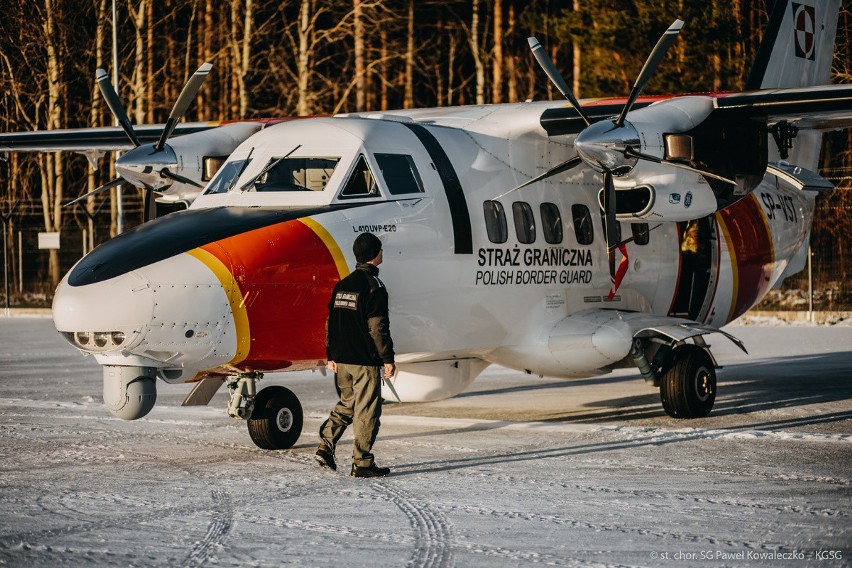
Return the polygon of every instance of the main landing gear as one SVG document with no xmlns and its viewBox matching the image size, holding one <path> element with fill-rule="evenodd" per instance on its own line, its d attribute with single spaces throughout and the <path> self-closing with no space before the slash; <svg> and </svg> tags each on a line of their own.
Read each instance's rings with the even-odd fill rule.
<svg viewBox="0 0 852 568">
<path fill-rule="evenodd" d="M 300 402 L 293 392 L 282 386 L 272 386 L 256 392 L 256 382 L 262 378 L 262 373 L 246 373 L 231 377 L 228 381 L 230 396 L 228 414 L 233 417 L 246 420 L 250 437 L 259 448 L 273 450 L 290 448 L 295 444 L 301 434 L 303 423 L 303 412 Z"/>
<path fill-rule="evenodd" d="M 700 418 L 708 416 L 714 405 L 716 394 L 716 380 L 715 365 L 707 347 L 701 338 L 697 336 L 695 345 L 683 343 L 672 346 L 658 340 L 635 340 L 631 354 L 640 372 L 648 383 L 659 388 L 662 405 L 667 415 L 676 418 Z"/>
</svg>

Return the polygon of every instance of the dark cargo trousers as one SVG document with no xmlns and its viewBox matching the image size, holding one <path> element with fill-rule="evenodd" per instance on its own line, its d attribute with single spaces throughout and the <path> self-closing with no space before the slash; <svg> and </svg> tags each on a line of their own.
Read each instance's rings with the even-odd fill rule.
<svg viewBox="0 0 852 568">
<path fill-rule="evenodd" d="M 373 464 L 374 457 L 371 451 L 380 427 L 381 406 L 381 388 L 380 367 L 343 364 L 338 363 L 335 381 L 339 401 L 331 412 L 329 417 L 320 428 L 321 447 L 333 454 L 337 443 L 344 433 L 348 425 L 353 424 L 354 433 L 353 460 L 358 467 L 368 467 Z"/>
</svg>

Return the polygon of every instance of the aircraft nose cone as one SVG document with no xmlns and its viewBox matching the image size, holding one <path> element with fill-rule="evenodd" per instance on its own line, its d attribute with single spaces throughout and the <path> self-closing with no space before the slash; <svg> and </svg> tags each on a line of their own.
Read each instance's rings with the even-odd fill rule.
<svg viewBox="0 0 852 568">
<path fill-rule="evenodd" d="M 161 368 L 183 368 L 191 378 L 198 369 L 215 367 L 232 359 L 237 351 L 240 339 L 228 294 L 217 277 L 204 262 L 199 261 L 197 251 L 191 254 L 180 254 L 104 279 L 75 279 L 74 268 L 61 282 L 54 297 L 53 314 L 55 327 L 76 347 L 93 353 L 101 364 L 129 365 L 134 363 Z M 247 325 L 242 325 L 243 339 L 248 340 Z M 97 257 L 99 248 L 89 255 Z"/>
<path fill-rule="evenodd" d="M 626 146 L 639 147 L 640 143 L 638 134 L 632 124 L 626 121 L 622 127 L 615 126 L 613 121 L 605 120 L 591 125 L 581 132 L 574 141 L 575 148 L 582 159 L 591 167 L 600 173 L 607 169 L 617 175 L 629 172 L 638 160 L 634 158 L 627 158 L 623 155 Z"/>
<path fill-rule="evenodd" d="M 151 321 L 154 307 L 154 295 L 147 279 L 140 272 L 132 271 L 112 279 L 83 286 L 72 286 L 68 281 L 68 274 L 60 283 L 55 293 L 53 303 L 53 318 L 56 329 L 62 333 L 75 345 L 84 349 L 128 348 L 140 334 L 144 325 Z"/>
<path fill-rule="evenodd" d="M 127 152 L 116 160 L 116 170 L 120 176 L 124 178 L 137 187 L 150 187 L 155 189 L 170 185 L 173 180 L 163 177 L 160 173 L 163 168 L 175 169 L 177 165 L 177 157 L 172 147 L 166 143 L 161 151 L 154 151 L 154 144 L 145 144 Z"/>
</svg>

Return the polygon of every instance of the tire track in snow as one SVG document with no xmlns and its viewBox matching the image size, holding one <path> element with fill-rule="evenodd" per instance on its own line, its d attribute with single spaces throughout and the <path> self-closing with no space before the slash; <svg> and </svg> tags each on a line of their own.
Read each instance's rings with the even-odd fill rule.
<svg viewBox="0 0 852 568">
<path fill-rule="evenodd" d="M 215 490 L 211 492 L 214 508 L 213 517 L 204 539 L 196 544 L 182 565 L 183 567 L 202 566 L 216 547 L 220 545 L 231 529 L 233 522 L 233 509 L 229 495 L 225 491 Z"/>
<path fill-rule="evenodd" d="M 414 532 L 414 553 L 406 566 L 413 568 L 447 567 L 453 566 L 452 543 L 452 534 L 450 524 L 443 514 L 433 509 L 418 499 L 410 496 L 400 489 L 389 485 L 383 482 L 378 482 L 373 486 L 386 495 L 408 518 Z"/>
</svg>

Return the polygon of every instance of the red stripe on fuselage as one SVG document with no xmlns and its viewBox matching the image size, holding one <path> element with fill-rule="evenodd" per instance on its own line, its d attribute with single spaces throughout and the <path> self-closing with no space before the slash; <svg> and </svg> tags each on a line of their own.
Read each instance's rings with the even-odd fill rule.
<svg viewBox="0 0 852 568">
<path fill-rule="evenodd" d="M 733 264 L 732 269 L 737 272 L 736 288 L 733 292 L 732 306 L 728 321 L 735 319 L 752 307 L 768 290 L 770 286 L 774 259 L 773 241 L 763 211 L 755 196 L 750 194 L 733 205 L 719 212 L 718 217 L 725 225 L 730 240 L 728 244 Z"/>
<path fill-rule="evenodd" d="M 326 358 L 325 345 L 325 323 L 328 315 L 327 306 L 333 288 L 340 277 L 332 255 L 319 237 L 303 223 L 294 220 L 251 231 L 201 247 L 214 255 L 230 270 L 239 286 L 247 311 L 251 336 L 249 355 L 237 366 L 245 370 L 262 370 L 311 368 Z"/>
</svg>

